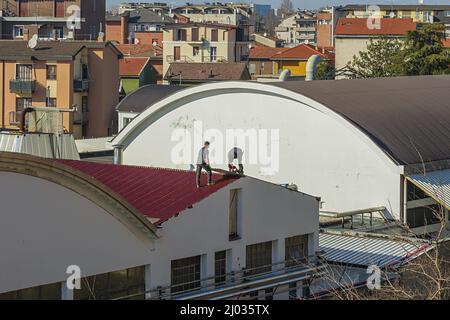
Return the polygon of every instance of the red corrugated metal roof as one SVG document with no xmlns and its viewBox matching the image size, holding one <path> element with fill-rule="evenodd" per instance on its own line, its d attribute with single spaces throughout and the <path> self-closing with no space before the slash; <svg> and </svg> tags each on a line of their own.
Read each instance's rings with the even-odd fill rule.
<svg viewBox="0 0 450 320">
<path fill-rule="evenodd" d="M 197 189 L 195 181 L 195 172 L 169 169 L 131 166 L 123 166 L 82 161 L 62 160 L 52 160 L 58 163 L 68 166 L 81 172 L 91 177 L 119 195 L 146 217 L 150 218 L 159 219 L 155 224 L 160 224 L 233 182 L 237 179 L 236 178 L 223 176 L 215 173 L 213 177 L 216 184 L 212 186 L 207 186 Z M 202 174 L 202 185 L 206 185 L 206 175 Z"/>
<path fill-rule="evenodd" d="M 358 18 L 359 19 L 349 18 L 339 18 L 336 27 L 336 35 L 388 35 L 405 36 L 408 31 L 414 30 L 417 28 L 417 24 L 411 19 L 388 18 L 384 18 L 380 19 L 380 28 L 368 28 L 368 19 Z"/>
</svg>

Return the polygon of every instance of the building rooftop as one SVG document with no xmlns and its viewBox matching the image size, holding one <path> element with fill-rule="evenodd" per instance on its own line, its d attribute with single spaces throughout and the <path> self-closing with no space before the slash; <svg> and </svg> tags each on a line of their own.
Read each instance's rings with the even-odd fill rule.
<svg viewBox="0 0 450 320">
<path fill-rule="evenodd" d="M 111 42 L 85 41 L 73 41 L 69 40 L 65 41 L 38 41 L 37 47 L 34 49 L 28 48 L 28 41 L 18 40 L 0 40 L 0 59 L 7 60 L 73 60 L 76 55 L 84 48 L 93 49 L 101 49 L 107 46 L 111 47 L 118 56 L 121 57 L 121 53 Z"/>
<path fill-rule="evenodd" d="M 416 30 L 417 24 L 411 19 L 406 19 L 386 18 L 380 19 L 381 28 L 369 28 L 368 19 L 339 18 L 337 22 L 336 28 L 335 32 L 337 36 L 361 36 L 380 35 L 389 36 L 389 35 L 396 36 L 406 36 L 408 31 Z"/>
<path fill-rule="evenodd" d="M 186 88 L 181 86 L 167 85 L 161 85 L 151 84 L 142 87 L 136 90 L 125 97 L 118 105 L 116 109 L 117 111 L 126 112 L 140 113 L 146 109 L 160 100 L 178 91 L 185 89 Z"/>
<path fill-rule="evenodd" d="M 143 70 L 149 61 L 149 58 L 131 57 L 126 57 L 120 60 L 119 61 L 119 75 L 122 77 L 139 77 Z"/>
<path fill-rule="evenodd" d="M 228 177 L 214 173 L 213 178 L 216 183 L 212 186 L 207 186 L 197 189 L 195 181 L 195 172 L 170 169 L 128 166 L 98 163 L 83 161 L 59 160 L 48 160 L 54 163 L 65 166 L 69 168 L 83 173 L 113 192 L 120 198 L 126 201 L 138 211 L 156 225 L 160 224 L 177 215 L 182 211 L 192 206 L 235 181 L 239 177 Z M 206 175 L 202 174 L 202 184 L 206 186 Z"/>
<path fill-rule="evenodd" d="M 438 5 L 412 4 L 379 4 L 378 6 L 382 10 L 409 10 L 413 11 L 420 10 L 450 10 L 450 5 Z M 337 7 L 336 10 L 340 11 L 355 10 L 366 11 L 369 5 L 361 4 L 350 4 L 341 7 Z"/>
<path fill-rule="evenodd" d="M 275 48 L 264 46 L 259 46 L 254 46 L 250 49 L 249 56 L 250 59 L 269 59 L 275 55 L 280 52 L 284 52 L 290 49 L 291 48 Z"/>
<path fill-rule="evenodd" d="M 325 57 L 325 55 L 321 52 L 317 50 L 312 46 L 305 44 L 301 44 L 287 50 L 277 52 L 276 54 L 271 57 L 271 59 L 276 60 L 286 60 L 293 59 L 306 60 L 310 58 L 311 56 L 315 55 L 319 55 L 323 57 Z"/>
<path fill-rule="evenodd" d="M 165 14 L 160 14 L 149 9 L 141 8 L 130 11 L 128 11 L 122 15 L 124 15 L 128 16 L 128 23 L 147 23 L 162 24 L 173 23 L 175 22 L 169 15 Z M 120 21 L 121 15 L 114 15 L 108 14 L 106 17 L 106 21 Z"/>
<path fill-rule="evenodd" d="M 158 46 L 139 44 L 116 44 L 116 46 L 124 56 L 139 57 L 148 57 L 152 59 L 153 60 L 157 59 L 158 60 L 162 60 L 162 48 Z"/>
<path fill-rule="evenodd" d="M 356 126 L 368 136 L 397 163 L 403 165 L 419 164 L 425 162 L 446 161 L 450 160 L 450 111 L 448 103 L 450 99 L 450 76 L 417 76 L 415 77 L 403 77 L 326 81 L 313 81 L 309 82 L 295 81 L 279 82 L 272 85 L 299 93 L 321 103 L 340 115 Z"/>
<path fill-rule="evenodd" d="M 171 63 L 165 77 L 166 80 L 176 80 L 181 79 L 181 81 L 196 81 L 200 82 L 215 81 L 245 80 L 250 79 L 250 75 L 245 63 L 177 63 Z"/>
</svg>

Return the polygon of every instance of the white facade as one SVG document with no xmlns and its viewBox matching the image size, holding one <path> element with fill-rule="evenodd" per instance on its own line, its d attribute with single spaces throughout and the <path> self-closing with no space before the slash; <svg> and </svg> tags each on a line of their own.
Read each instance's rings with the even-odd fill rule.
<svg viewBox="0 0 450 320">
<path fill-rule="evenodd" d="M 220 134 L 225 137 L 228 129 L 261 130 L 268 132 L 267 136 L 259 135 L 259 152 L 269 145 L 274 147 L 271 160 L 272 166 L 259 162 L 249 163 L 248 155 L 254 151 L 255 145 L 250 145 L 248 141 L 238 146 L 244 150 L 245 174 L 280 184 L 295 183 L 301 191 L 320 196 L 322 200 L 322 210 L 337 212 L 384 206 L 393 217 L 399 218 L 401 210 L 401 175 L 403 168 L 398 166 L 366 135 L 339 115 L 323 105 L 297 93 L 265 84 L 236 82 L 203 85 L 178 92 L 155 104 L 140 115 L 112 141 L 112 145 L 121 145 L 123 149 L 123 160 L 124 164 L 172 167 L 185 169 L 189 167 L 188 163 L 180 164 L 173 161 L 173 152 L 177 150 L 181 141 L 174 130 L 181 128 L 188 130 L 193 137 L 195 132 L 200 132 L 198 127 L 194 128 L 195 122 L 201 121 L 204 135 L 192 140 L 192 155 L 201 147 L 202 140 L 212 140 L 211 153 L 214 154 L 214 135 Z M 214 166 L 226 168 L 226 162 L 220 161 Z M 229 147 L 215 151 L 226 155 Z M 207 133 L 208 128 L 212 130 L 213 137 Z M 278 135 L 270 135 L 278 129 Z M 147 150 L 158 150 L 151 153 Z"/>
<path fill-rule="evenodd" d="M 268 241 L 272 242 L 272 261 L 274 265 L 285 260 L 285 239 L 294 236 L 307 236 L 307 254 L 313 263 L 318 247 L 318 219 L 319 199 L 314 197 L 252 178 L 242 178 L 230 184 L 160 225 L 154 239 L 144 236 L 120 217 L 120 213 L 103 209 L 104 196 L 88 199 L 79 193 L 88 190 L 77 191 L 70 179 L 61 179 L 62 185 L 31 175 L 0 170 L 0 179 L 9 183 L 0 185 L 0 197 L 3 212 L 0 225 L 0 265 L 2 272 L 0 276 L 0 293 L 60 282 L 63 292 L 68 275 L 65 270 L 71 265 L 80 266 L 83 277 L 141 266 L 145 266 L 145 287 L 148 292 L 147 298 L 157 298 L 158 287 L 167 288 L 171 287 L 171 264 L 173 260 L 201 255 L 201 279 L 212 278 L 214 288 L 215 264 L 215 252 L 227 250 L 227 272 L 241 272 L 246 266 L 246 246 Z M 233 240 L 229 238 L 229 220 L 230 190 L 240 189 L 237 207 L 237 229 L 239 237 Z M 281 292 L 275 298 L 287 298 L 287 291 Z"/>
</svg>

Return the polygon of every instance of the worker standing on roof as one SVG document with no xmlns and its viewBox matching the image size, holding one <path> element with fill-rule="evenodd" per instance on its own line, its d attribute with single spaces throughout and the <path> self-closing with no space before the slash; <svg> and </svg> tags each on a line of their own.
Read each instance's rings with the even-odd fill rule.
<svg viewBox="0 0 450 320">
<path fill-rule="evenodd" d="M 244 174 L 244 169 L 242 161 L 243 154 L 243 150 L 237 147 L 233 147 L 228 153 L 228 167 L 230 172 L 235 172 L 240 174 Z M 234 164 L 234 160 L 237 160 L 239 169 L 238 170 Z"/>
<path fill-rule="evenodd" d="M 212 171 L 210 166 L 209 155 L 209 146 L 211 144 L 207 141 L 205 141 L 204 146 L 200 149 L 197 160 L 196 171 L 196 180 L 197 188 L 201 188 L 201 181 L 200 183 L 202 169 L 203 169 L 207 172 L 208 178 L 208 186 L 214 184 L 213 180 L 212 179 Z"/>
</svg>

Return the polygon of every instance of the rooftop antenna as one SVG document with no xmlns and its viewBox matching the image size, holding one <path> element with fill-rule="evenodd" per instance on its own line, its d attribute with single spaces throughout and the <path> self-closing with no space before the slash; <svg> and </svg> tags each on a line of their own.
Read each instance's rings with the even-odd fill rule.
<svg viewBox="0 0 450 320">
<path fill-rule="evenodd" d="M 33 35 L 31 39 L 28 42 L 28 47 L 33 50 L 37 47 L 38 41 L 38 35 L 36 34 L 34 35 Z"/>
</svg>

